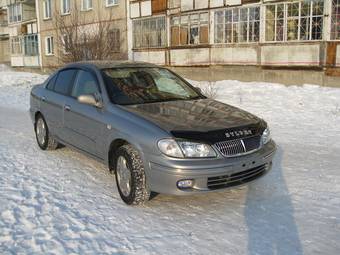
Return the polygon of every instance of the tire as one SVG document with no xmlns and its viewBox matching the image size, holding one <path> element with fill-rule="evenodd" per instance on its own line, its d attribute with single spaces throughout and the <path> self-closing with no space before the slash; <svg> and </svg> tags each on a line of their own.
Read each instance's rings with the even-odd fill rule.
<svg viewBox="0 0 340 255">
<path fill-rule="evenodd" d="M 150 192 L 146 184 L 146 179 L 143 162 L 138 151 L 131 145 L 127 144 L 122 146 L 117 150 L 115 160 L 115 174 L 117 187 L 122 200 L 129 205 L 141 205 L 148 201 L 150 197 Z M 124 170 L 129 178 L 129 184 L 130 190 L 125 190 L 122 179 L 122 173 L 121 164 L 125 164 L 126 169 Z"/>
<path fill-rule="evenodd" d="M 55 139 L 50 136 L 48 127 L 45 120 L 41 114 L 39 114 L 36 119 L 35 124 L 34 131 L 35 129 L 36 140 L 38 144 L 39 147 L 43 150 L 53 150 L 57 149 L 58 145 L 58 143 Z M 44 130 L 40 129 L 43 128 Z"/>
</svg>

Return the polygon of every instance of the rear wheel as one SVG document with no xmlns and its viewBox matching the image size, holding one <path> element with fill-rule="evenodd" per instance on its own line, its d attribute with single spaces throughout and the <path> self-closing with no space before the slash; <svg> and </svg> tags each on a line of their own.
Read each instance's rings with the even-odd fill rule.
<svg viewBox="0 0 340 255">
<path fill-rule="evenodd" d="M 45 120 L 42 115 L 39 114 L 36 119 L 35 125 L 35 129 L 36 139 L 39 146 L 42 150 L 55 150 L 58 146 L 58 142 L 49 135 L 49 130 Z"/>
<path fill-rule="evenodd" d="M 123 145 L 117 151 L 115 160 L 116 164 L 115 171 L 116 181 L 119 193 L 122 199 L 126 204 L 133 205 L 139 205 L 144 203 L 149 200 L 150 195 L 150 191 L 147 187 L 143 162 L 138 151 L 130 145 Z"/>
</svg>

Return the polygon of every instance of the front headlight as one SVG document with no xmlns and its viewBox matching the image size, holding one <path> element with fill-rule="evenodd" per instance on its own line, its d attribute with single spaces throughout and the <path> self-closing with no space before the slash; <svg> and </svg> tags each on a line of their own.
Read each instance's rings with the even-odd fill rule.
<svg viewBox="0 0 340 255">
<path fill-rule="evenodd" d="M 182 152 L 179 146 L 175 140 L 171 139 L 163 139 L 158 142 L 158 147 L 160 151 L 166 155 L 171 157 L 182 158 L 184 157 Z"/>
<path fill-rule="evenodd" d="M 211 157 L 216 157 L 216 154 L 212 147 L 210 145 L 206 144 L 199 143 L 186 141 L 178 141 L 178 143 L 180 146 L 183 152 L 185 157 L 192 158 Z"/>
<path fill-rule="evenodd" d="M 263 145 L 267 143 L 271 140 L 271 136 L 269 128 L 267 127 L 264 131 L 262 135 L 262 143 Z"/>
<path fill-rule="evenodd" d="M 216 153 L 210 145 L 206 144 L 199 143 L 186 141 L 176 141 L 173 139 L 163 139 L 158 142 L 158 148 L 159 148 L 161 152 L 168 156 L 172 157 L 181 158 L 185 157 L 188 158 L 199 158 L 216 157 Z"/>
</svg>

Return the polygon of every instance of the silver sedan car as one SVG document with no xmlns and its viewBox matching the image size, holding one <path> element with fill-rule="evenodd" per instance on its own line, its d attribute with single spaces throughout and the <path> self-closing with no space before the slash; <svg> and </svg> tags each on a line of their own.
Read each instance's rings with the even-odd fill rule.
<svg viewBox="0 0 340 255">
<path fill-rule="evenodd" d="M 151 192 L 181 195 L 187 195 L 221 190 L 250 182 L 266 174 L 271 168 L 276 145 L 271 138 L 269 129 L 265 121 L 243 110 L 205 97 L 200 91 L 185 80 L 168 69 L 147 63 L 127 62 L 100 62 L 81 62 L 68 65 L 51 75 L 43 84 L 35 86 L 31 91 L 30 112 L 39 147 L 44 150 L 53 150 L 62 144 L 73 148 L 105 164 L 115 175 L 119 193 L 123 201 L 128 204 L 141 204 L 149 200 Z"/>
</svg>

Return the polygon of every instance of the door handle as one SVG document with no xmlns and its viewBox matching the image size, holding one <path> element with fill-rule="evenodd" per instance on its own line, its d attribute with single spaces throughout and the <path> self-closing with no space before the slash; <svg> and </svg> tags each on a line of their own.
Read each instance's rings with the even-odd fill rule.
<svg viewBox="0 0 340 255">
<path fill-rule="evenodd" d="M 64 108 L 65 111 L 70 111 L 71 109 L 72 108 L 68 105 L 65 105 Z"/>
<path fill-rule="evenodd" d="M 46 97 L 44 96 L 40 99 L 44 102 L 46 101 Z"/>
</svg>

